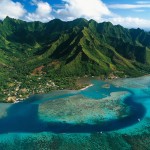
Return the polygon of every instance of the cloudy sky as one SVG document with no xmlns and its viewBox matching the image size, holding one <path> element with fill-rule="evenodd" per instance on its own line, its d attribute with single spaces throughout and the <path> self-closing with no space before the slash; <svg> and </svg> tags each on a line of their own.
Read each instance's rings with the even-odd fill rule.
<svg viewBox="0 0 150 150">
<path fill-rule="evenodd" d="M 139 27 L 145 29 L 150 29 L 150 0 L 145 1 L 139 0 L 0 0 L 0 20 L 2 20 L 7 16 L 18 19 L 21 19 L 27 21 L 38 21 L 47 22 L 55 18 L 58 18 L 65 21 L 69 21 L 78 18 L 94 19 L 98 22 L 109 21 L 113 23 L 114 24 L 120 24 L 124 26 L 124 27 L 133 28 L 137 28 Z"/>
</svg>

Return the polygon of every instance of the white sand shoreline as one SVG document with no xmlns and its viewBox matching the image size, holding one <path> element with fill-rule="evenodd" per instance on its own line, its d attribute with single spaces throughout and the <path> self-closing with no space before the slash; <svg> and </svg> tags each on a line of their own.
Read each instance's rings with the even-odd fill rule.
<svg viewBox="0 0 150 150">
<path fill-rule="evenodd" d="M 95 84 L 91 84 L 79 90 L 81 91 L 85 90 L 90 87 L 94 85 Z"/>
</svg>

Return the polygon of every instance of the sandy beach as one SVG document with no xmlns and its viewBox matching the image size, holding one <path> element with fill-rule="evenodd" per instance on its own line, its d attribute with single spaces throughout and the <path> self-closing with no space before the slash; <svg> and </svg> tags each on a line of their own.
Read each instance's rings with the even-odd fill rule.
<svg viewBox="0 0 150 150">
<path fill-rule="evenodd" d="M 82 91 L 94 85 L 92 84 L 89 85 L 79 90 L 81 90 Z"/>
</svg>

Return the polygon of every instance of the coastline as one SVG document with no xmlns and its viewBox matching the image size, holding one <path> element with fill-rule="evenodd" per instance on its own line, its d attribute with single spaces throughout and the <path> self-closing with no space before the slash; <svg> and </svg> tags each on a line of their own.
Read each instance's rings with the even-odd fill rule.
<svg viewBox="0 0 150 150">
<path fill-rule="evenodd" d="M 98 77 L 94 77 L 94 79 L 101 80 L 105 82 L 108 82 L 106 83 L 106 85 L 108 84 L 107 83 L 111 84 L 115 85 L 115 86 L 119 87 L 121 85 L 117 85 L 115 82 L 117 81 L 127 79 L 125 80 L 136 79 L 144 77 L 149 77 L 150 75 L 150 74 L 146 74 L 148 75 L 139 76 L 141 77 L 129 78 L 119 78 L 119 80 L 117 79 L 101 79 Z M 77 87 L 80 87 L 74 90 L 82 91 L 85 90 L 90 87 L 94 85 L 89 82 L 91 78 L 92 80 L 93 78 L 92 77 L 90 78 L 80 78 L 80 80 L 78 82 L 81 84 Z M 28 95 L 28 97 L 20 99 L 13 101 L 4 101 L 6 102 L 2 101 L 1 103 L 13 103 L 11 104 L 16 103 L 23 101 L 28 98 L 30 97 Z M 105 87 L 102 88 L 109 88 L 109 86 L 107 86 Z M 44 92 L 43 94 L 45 94 Z M 136 86 L 137 88 L 137 85 Z"/>
<path fill-rule="evenodd" d="M 81 91 L 86 90 L 88 88 L 94 85 L 95 84 L 90 84 L 78 90 Z M 13 102 L 10 103 L 15 104 L 25 100 L 27 98 L 20 100 L 17 100 Z M 30 97 L 26 97 L 28 98 Z M 9 103 L 8 101 L 7 103 Z"/>
<path fill-rule="evenodd" d="M 86 90 L 88 88 L 94 85 L 95 84 L 89 84 L 91 85 L 87 85 L 86 87 L 80 89 L 80 91 Z"/>
</svg>

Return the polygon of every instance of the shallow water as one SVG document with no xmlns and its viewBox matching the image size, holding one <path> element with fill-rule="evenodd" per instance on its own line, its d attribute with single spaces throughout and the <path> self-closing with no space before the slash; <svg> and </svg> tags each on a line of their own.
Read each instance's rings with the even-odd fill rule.
<svg viewBox="0 0 150 150">
<path fill-rule="evenodd" d="M 97 133 L 110 133 L 113 131 L 120 133 L 122 132 L 128 133 L 135 132 L 134 130 L 138 125 L 139 130 L 145 131 L 141 128 L 149 124 L 150 112 L 150 94 L 149 90 L 150 77 L 143 77 L 143 78 L 119 80 L 111 81 L 109 89 L 102 86 L 106 84 L 106 82 L 96 80 L 90 81 L 94 85 L 82 91 L 56 91 L 49 94 L 43 95 L 36 95 L 31 97 L 25 101 L 14 104 L 0 104 L 0 143 L 10 143 L 10 138 L 12 142 L 17 136 L 26 138 L 25 134 L 28 134 L 33 137 L 34 135 L 38 140 L 38 137 L 44 133 L 49 134 L 60 134 L 65 133 L 70 135 L 82 133 L 86 134 Z M 117 95 L 120 91 L 125 91 L 129 93 L 122 95 Z M 116 94 L 111 100 L 111 92 L 116 92 Z M 71 113 L 73 107 L 75 108 L 73 114 Z M 121 116 L 122 110 L 121 108 L 124 108 L 123 114 Z M 116 105 L 119 105 L 119 109 L 117 109 Z M 102 113 L 98 112 L 101 108 Z M 68 106 L 72 107 L 70 111 Z M 50 107 L 52 111 L 48 112 Z M 95 113 L 91 114 L 94 109 Z M 116 109 L 112 109 L 114 105 Z M 95 119 L 93 122 L 93 117 Z M 116 101 L 113 99 L 117 99 Z"/>
</svg>

